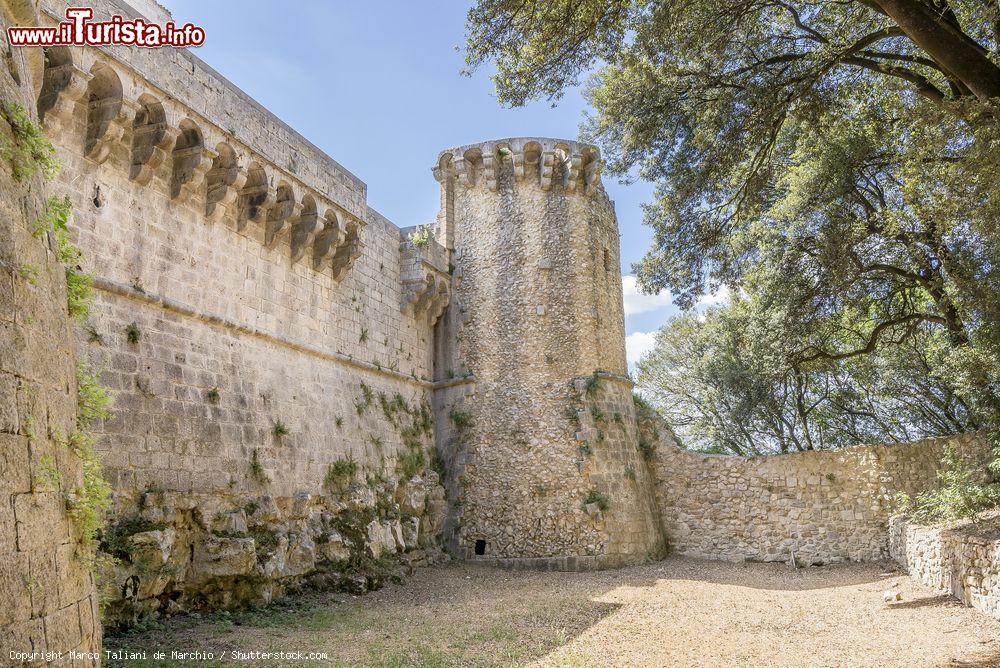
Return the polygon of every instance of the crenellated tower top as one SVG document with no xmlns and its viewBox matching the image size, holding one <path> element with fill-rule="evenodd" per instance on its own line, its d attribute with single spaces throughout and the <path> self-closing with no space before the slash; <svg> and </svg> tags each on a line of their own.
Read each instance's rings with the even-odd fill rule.
<svg viewBox="0 0 1000 668">
<path fill-rule="evenodd" d="M 451 175 L 464 187 L 471 188 L 481 185 L 495 192 L 498 188 L 500 170 L 511 168 L 517 181 L 534 181 L 545 191 L 558 186 L 566 191 L 587 195 L 600 188 L 601 159 L 599 151 L 594 145 L 561 139 L 534 137 L 518 137 L 481 142 L 444 150 L 440 153 L 433 171 L 435 178 L 442 183 Z"/>
</svg>

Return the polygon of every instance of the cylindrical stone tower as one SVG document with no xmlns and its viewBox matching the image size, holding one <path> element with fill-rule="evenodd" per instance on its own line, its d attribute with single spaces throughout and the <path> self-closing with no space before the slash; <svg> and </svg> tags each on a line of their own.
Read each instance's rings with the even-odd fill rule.
<svg viewBox="0 0 1000 668">
<path fill-rule="evenodd" d="M 455 502 L 450 523 L 453 546 L 463 557 L 549 568 L 580 569 L 616 566 L 659 555 L 663 546 L 650 475 L 637 440 L 635 416 L 625 357 L 618 228 L 613 207 L 600 182 L 600 155 L 595 147 L 568 141 L 538 138 L 515 138 L 444 150 L 434 171 L 443 189 L 437 232 L 440 242 L 453 251 L 455 296 L 438 338 L 435 367 L 442 386 L 437 403 L 445 436 L 439 443 Z"/>
</svg>

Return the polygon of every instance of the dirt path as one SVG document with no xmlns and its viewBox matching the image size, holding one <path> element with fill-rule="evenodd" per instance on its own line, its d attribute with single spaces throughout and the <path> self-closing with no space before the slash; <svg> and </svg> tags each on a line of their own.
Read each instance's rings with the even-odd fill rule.
<svg viewBox="0 0 1000 668">
<path fill-rule="evenodd" d="M 442 666 L 716 666 L 973 667 L 1000 666 L 1000 623 L 912 583 L 906 576 L 868 565 L 791 570 L 776 564 L 732 564 L 672 558 L 665 561 L 624 570 L 595 573 L 520 573 L 464 565 L 422 570 L 405 586 L 392 586 L 365 597 L 325 596 L 257 611 L 198 619 L 178 618 L 146 633 L 108 640 L 108 648 L 147 649 L 147 662 L 109 662 L 105 665 L 212 665 L 218 662 L 152 662 L 152 651 L 212 651 L 217 658 L 223 650 L 327 652 L 328 660 L 263 661 L 255 665 Z M 889 588 L 903 592 L 902 602 L 885 605 L 881 593 Z"/>
</svg>

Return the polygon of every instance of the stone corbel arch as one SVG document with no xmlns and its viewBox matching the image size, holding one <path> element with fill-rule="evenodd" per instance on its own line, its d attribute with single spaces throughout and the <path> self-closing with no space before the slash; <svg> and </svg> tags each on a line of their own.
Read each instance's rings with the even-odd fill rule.
<svg viewBox="0 0 1000 668">
<path fill-rule="evenodd" d="M 179 130 L 171 153 L 172 159 L 172 171 L 170 187 L 170 199 L 178 198 L 182 192 L 193 193 L 197 191 L 211 167 L 216 156 L 215 151 L 207 148 L 204 142 L 204 138 L 201 128 L 192 120 L 186 118 L 179 123 Z"/>
<path fill-rule="evenodd" d="M 289 221 L 297 216 L 300 205 L 296 202 L 295 191 L 288 182 L 282 182 L 276 187 L 274 204 L 268 210 L 266 219 L 264 245 L 268 248 L 275 248 L 288 231 L 289 227 Z"/>
<path fill-rule="evenodd" d="M 170 146 L 176 141 L 178 130 L 168 125 L 165 111 L 160 101 L 151 95 L 144 94 L 139 97 L 131 133 L 131 158 L 129 178 L 142 185 L 148 184 L 156 170 L 164 163 Z"/>
<path fill-rule="evenodd" d="M 231 218 L 236 213 L 238 197 L 247 179 L 247 171 L 240 168 L 239 159 L 235 151 L 228 143 L 221 142 L 216 145 L 216 156 L 206 176 L 206 207 L 205 214 L 207 219 L 212 222 L 217 222 L 227 218 Z"/>
<path fill-rule="evenodd" d="M 271 179 L 262 163 L 254 161 L 248 169 L 244 186 L 239 192 L 237 203 L 237 231 L 243 231 L 250 221 L 261 223 L 266 220 L 267 211 L 273 203 L 275 198 L 275 192 L 271 184 Z"/>
<path fill-rule="evenodd" d="M 346 240 L 345 228 L 342 215 L 332 208 L 328 208 L 324 216 L 322 229 L 317 232 L 313 242 L 312 259 L 313 270 L 321 271 L 324 264 L 329 263 L 334 256 L 338 248 Z"/>
<path fill-rule="evenodd" d="M 360 237 L 362 224 L 353 218 L 348 218 L 345 225 L 345 240 L 337 249 L 332 260 L 333 274 L 334 280 L 338 281 L 342 279 L 350 269 L 356 259 L 362 254 L 364 246 Z"/>
<path fill-rule="evenodd" d="M 115 142 L 121 139 L 131 122 L 130 113 L 132 106 L 123 104 L 123 89 L 120 77 L 112 67 L 104 63 L 96 62 L 91 69 L 86 94 L 87 116 L 84 143 L 84 156 L 97 163 L 103 163 L 109 157 Z"/>
<path fill-rule="evenodd" d="M 291 238 L 290 242 L 292 262 L 296 262 L 304 256 L 308 248 L 312 246 L 322 224 L 319 218 L 316 202 L 312 195 L 306 193 L 302 198 L 300 205 L 300 212 L 291 225 Z"/>
<path fill-rule="evenodd" d="M 44 48 L 44 70 L 37 105 L 39 117 L 44 127 L 51 133 L 56 133 L 71 125 L 76 106 L 86 95 L 91 74 L 80 67 L 82 56 L 78 47 L 55 46 Z"/>
</svg>

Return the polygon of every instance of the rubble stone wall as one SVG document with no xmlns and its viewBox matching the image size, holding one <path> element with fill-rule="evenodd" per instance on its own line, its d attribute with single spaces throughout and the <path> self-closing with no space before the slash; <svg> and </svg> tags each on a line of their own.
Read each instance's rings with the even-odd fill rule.
<svg viewBox="0 0 1000 668">
<path fill-rule="evenodd" d="M 794 556 L 799 563 L 817 564 L 847 561 L 879 561 L 889 557 L 888 527 L 897 492 L 913 495 L 936 484 L 945 446 L 949 444 L 980 469 L 991 459 L 991 450 L 985 439 L 976 434 L 889 445 L 860 446 L 834 451 L 814 451 L 754 458 L 708 455 L 682 450 L 663 432 L 653 463 L 657 480 L 657 498 L 670 550 L 686 555 L 723 560 L 788 561 Z"/>
<path fill-rule="evenodd" d="M 966 605 L 1000 619 L 1000 534 L 996 531 L 999 519 L 994 518 L 990 524 L 994 529 L 990 532 L 975 525 L 965 524 L 949 527 L 922 526 L 909 521 L 905 516 L 895 516 L 890 523 L 890 550 L 892 558 L 916 580 L 933 589 L 950 594 Z"/>
<path fill-rule="evenodd" d="M 515 565 L 578 569 L 620 565 L 657 555 L 662 545 L 652 502 L 652 488 L 636 447 L 636 429 L 624 351 L 624 335 L 617 221 L 599 178 L 600 159 L 594 146 L 541 138 L 513 138 L 442 151 L 435 174 L 442 186 L 442 206 L 437 225 L 437 241 L 453 251 L 455 290 L 444 338 L 454 344 L 440 355 L 443 379 L 466 379 L 471 386 L 440 404 L 440 414 L 448 417 L 448 434 L 439 442 L 456 498 L 448 525 L 454 528 L 453 546 L 462 557 Z"/>
</svg>

